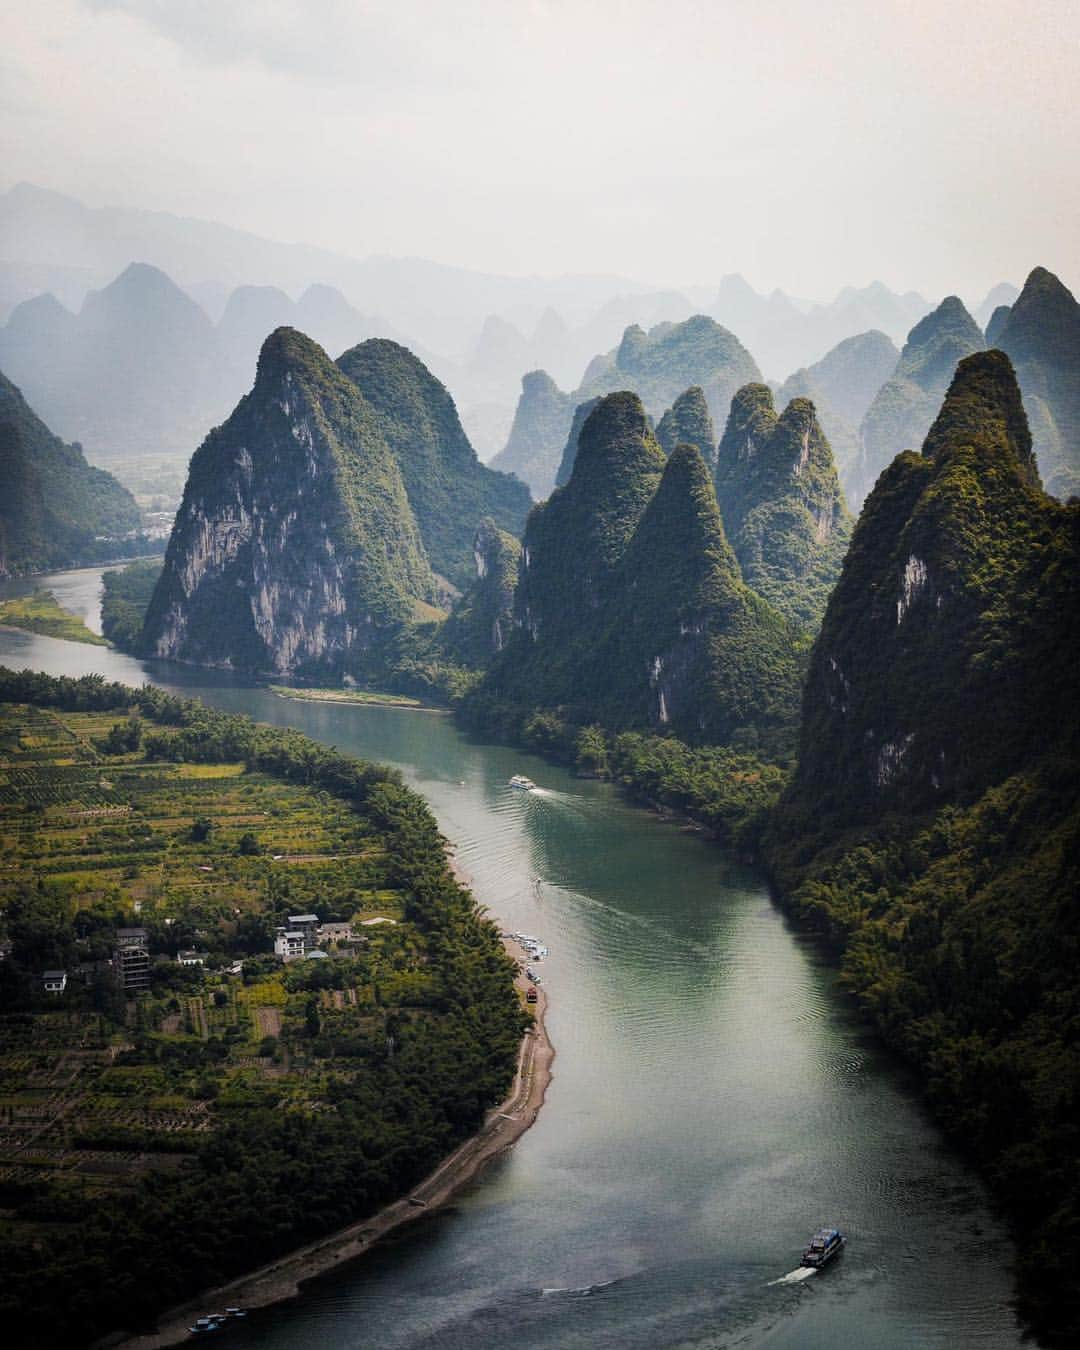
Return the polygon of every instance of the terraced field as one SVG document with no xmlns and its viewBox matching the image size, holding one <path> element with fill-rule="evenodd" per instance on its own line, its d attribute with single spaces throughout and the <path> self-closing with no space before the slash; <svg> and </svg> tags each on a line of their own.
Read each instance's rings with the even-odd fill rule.
<svg viewBox="0 0 1080 1350">
<path fill-rule="evenodd" d="M 381 1046 L 387 1009 L 424 1006 L 427 985 L 420 936 L 403 918 L 402 895 L 385 884 L 385 848 L 371 826 L 338 798 L 229 763 L 174 763 L 147 758 L 141 745 L 115 755 L 104 749 L 118 722 L 116 713 L 73 713 L 0 704 L 0 913 L 18 944 L 5 972 L 0 1009 L 0 1204 L 6 1223 L 36 1234 L 44 1213 L 59 1216 L 72 1199 L 134 1185 L 149 1171 L 181 1168 L 203 1137 L 246 1106 L 304 1110 L 323 1099 L 331 1064 L 335 1081 L 355 1070 L 334 1054 L 334 1039 L 347 1035 L 354 1058 L 362 1056 L 366 1037 Z M 271 954 L 273 927 L 294 912 L 316 912 L 326 921 L 391 917 L 397 924 L 371 926 L 355 944 L 333 949 L 329 962 L 280 966 Z M 150 991 L 125 1000 L 109 964 L 117 927 L 146 927 L 155 961 Z M 70 984 L 61 998 L 41 993 L 32 977 L 45 968 L 66 968 Z M 206 967 L 180 967 L 174 957 L 184 947 L 206 952 Z"/>
</svg>

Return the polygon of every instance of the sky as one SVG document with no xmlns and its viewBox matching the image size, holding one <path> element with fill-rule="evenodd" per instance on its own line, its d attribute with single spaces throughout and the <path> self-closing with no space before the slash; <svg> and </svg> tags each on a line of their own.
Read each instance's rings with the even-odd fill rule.
<svg viewBox="0 0 1080 1350">
<path fill-rule="evenodd" d="M 1080 2 L 1065 0 L 501 0 L 0 0 L 0 188 L 25 179 L 88 203 L 163 209 L 355 255 L 409 255 L 510 274 L 614 273 L 660 285 L 710 284 L 736 270 L 758 287 L 818 298 L 878 278 L 897 289 L 978 294 L 1000 279 L 1020 282 L 1036 262 L 1080 283 Z"/>
</svg>

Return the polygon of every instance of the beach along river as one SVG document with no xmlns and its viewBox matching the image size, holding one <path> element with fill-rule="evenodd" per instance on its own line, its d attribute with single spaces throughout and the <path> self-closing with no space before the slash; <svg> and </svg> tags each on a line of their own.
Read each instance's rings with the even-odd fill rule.
<svg viewBox="0 0 1080 1350">
<path fill-rule="evenodd" d="M 693 833 L 625 804 L 615 791 L 508 748 L 472 743 L 447 716 L 404 710 L 296 703 L 220 675 L 137 661 L 110 651 L 0 629 L 0 664 L 158 684 L 307 734 L 351 753 L 395 764 L 430 803 L 481 901 L 504 927 L 536 934 L 551 950 L 541 969 L 550 997 L 548 1027 L 556 1049 L 553 1081 L 537 1124 L 452 1207 L 404 1232 L 358 1264 L 326 1276 L 294 1304 L 266 1310 L 224 1337 L 229 1345 L 277 1348 L 378 1347 L 772 1347 L 776 1350 L 1018 1346 L 1021 1338 L 1009 1305 L 1011 1247 L 978 1182 L 958 1161 L 918 1106 L 916 1092 L 854 1016 L 830 970 L 775 910 L 761 876 Z M 850 1236 L 847 1252 L 822 1273 L 784 1283 L 814 1227 L 839 1224 Z M 97 572 L 40 579 L 73 608 L 96 608 Z M 517 771 L 537 781 L 538 793 L 514 792 L 506 782 Z"/>
</svg>

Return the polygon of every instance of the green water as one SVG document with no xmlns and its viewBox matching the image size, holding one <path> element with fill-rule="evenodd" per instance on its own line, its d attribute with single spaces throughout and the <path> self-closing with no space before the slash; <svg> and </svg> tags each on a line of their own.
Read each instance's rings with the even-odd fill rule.
<svg viewBox="0 0 1080 1350">
<path fill-rule="evenodd" d="M 625 804 L 614 791 L 509 749 L 469 742 L 448 717 L 400 710 L 296 703 L 211 673 L 140 663 L 112 652 L 0 630 L 0 663 L 72 674 L 93 670 L 135 683 L 148 679 L 399 767 L 429 801 L 481 900 L 506 927 L 538 934 L 551 949 L 542 971 L 552 999 L 548 1023 L 557 1051 L 554 1080 L 537 1125 L 456 1204 L 353 1267 L 322 1280 L 294 1305 L 265 1312 L 229 1334 L 230 1345 L 278 1347 L 694 1347 L 1000 1347 L 1021 1343 L 1009 1304 L 1011 1248 L 983 1193 L 920 1110 L 915 1093 L 853 1015 L 828 969 L 778 914 L 760 877 L 696 835 Z M 834 1266 L 799 1284 L 771 1284 L 792 1270 L 812 1228 L 835 1221 L 850 1235 L 848 1251 Z M 85 613 L 96 605 L 96 573 L 44 579 Z M 505 786 L 514 771 L 529 774 L 542 791 L 523 795 Z"/>
</svg>

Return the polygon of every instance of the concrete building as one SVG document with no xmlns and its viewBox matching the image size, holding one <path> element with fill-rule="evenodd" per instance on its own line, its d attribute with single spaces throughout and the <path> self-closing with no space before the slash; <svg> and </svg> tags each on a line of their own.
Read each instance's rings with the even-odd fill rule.
<svg viewBox="0 0 1080 1350">
<path fill-rule="evenodd" d="M 307 946 L 306 934 L 302 931 L 279 927 L 276 933 L 274 947 L 275 955 L 281 960 L 286 962 L 304 957 Z"/>
<path fill-rule="evenodd" d="M 46 970 L 42 975 L 43 992 L 56 995 L 63 994 L 67 985 L 67 974 L 65 970 Z"/>
<path fill-rule="evenodd" d="M 114 963 L 120 984 L 125 993 L 136 993 L 148 989 L 150 984 L 150 965 L 149 936 L 146 928 L 123 928 L 117 930 L 117 944 L 114 957 Z"/>
</svg>

